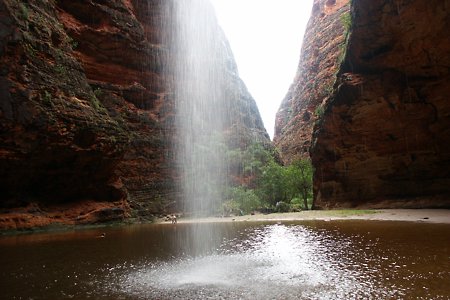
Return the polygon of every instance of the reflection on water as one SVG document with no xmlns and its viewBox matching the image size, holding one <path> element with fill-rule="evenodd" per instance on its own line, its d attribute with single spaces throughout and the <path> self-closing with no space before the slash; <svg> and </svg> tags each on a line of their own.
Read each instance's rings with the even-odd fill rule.
<svg viewBox="0 0 450 300">
<path fill-rule="evenodd" d="M 238 223 L 226 224 L 158 225 L 140 226 L 107 230 L 105 238 L 99 238 L 99 231 L 90 231 L 52 235 L 8 237 L 0 239 L 1 265 L 0 285 L 7 299 L 91 298 L 96 299 L 375 299 L 450 299 L 450 226 L 413 223 L 391 222 L 338 221 L 334 222 L 311 222 L 280 224 L 252 224 Z M 210 241 L 210 247 L 198 248 L 192 235 L 194 231 L 203 231 Z"/>
</svg>

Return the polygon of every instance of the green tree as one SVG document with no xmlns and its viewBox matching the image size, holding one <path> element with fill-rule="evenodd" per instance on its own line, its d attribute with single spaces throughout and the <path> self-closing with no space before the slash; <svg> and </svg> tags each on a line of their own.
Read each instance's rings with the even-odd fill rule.
<svg viewBox="0 0 450 300">
<path fill-rule="evenodd" d="M 268 163 L 273 160 L 273 158 L 268 150 L 264 148 L 262 144 L 258 143 L 253 143 L 242 153 L 242 157 L 244 172 L 248 174 L 249 173 L 255 176 L 260 176 L 262 172 L 263 167 Z"/>
<path fill-rule="evenodd" d="M 293 174 L 289 177 L 292 182 L 293 187 L 300 195 L 304 202 L 304 208 L 308 211 L 308 199 L 312 197 L 313 192 L 312 187 L 313 189 L 313 183 L 312 179 L 313 175 L 313 169 L 312 164 L 310 159 L 303 159 L 295 161 L 290 167 L 292 168 L 291 174 Z"/>
<path fill-rule="evenodd" d="M 312 165 L 309 159 L 302 159 L 304 160 L 299 160 L 288 166 L 281 166 L 272 160 L 265 166 L 258 182 L 258 192 L 260 199 L 269 203 L 270 205 L 275 206 L 279 202 L 284 202 L 289 203 L 292 199 L 301 198 L 303 202 L 304 209 L 309 209 L 307 200 L 312 198 Z"/>
<path fill-rule="evenodd" d="M 243 187 L 233 187 L 228 189 L 227 201 L 224 203 L 223 208 L 225 214 L 233 213 L 236 214 L 248 214 L 257 209 L 261 207 L 261 203 L 258 197 L 252 189 L 247 189 Z"/>
<path fill-rule="evenodd" d="M 228 157 L 229 165 L 231 170 L 239 170 L 239 174 L 247 179 L 243 181 L 242 186 L 235 187 L 228 189 L 225 199 L 227 199 L 223 206 L 224 210 L 233 211 L 235 214 L 237 210 L 247 213 L 259 208 L 266 207 L 270 207 L 273 209 L 281 209 L 277 204 L 284 205 L 282 210 L 291 209 L 300 209 L 301 205 L 305 209 L 309 209 L 308 201 L 312 198 L 312 176 L 313 170 L 311 162 L 309 159 L 298 160 L 288 166 L 283 166 L 276 161 L 276 153 L 273 153 L 261 144 L 255 143 L 244 149 L 238 149 L 228 150 Z M 296 199 L 295 203 L 291 200 Z"/>
<path fill-rule="evenodd" d="M 262 144 L 258 143 L 254 143 L 243 149 L 238 148 L 234 149 L 228 149 L 227 154 L 228 165 L 228 169 L 232 175 L 237 175 L 245 183 L 241 183 L 249 188 L 256 188 L 256 180 L 261 176 L 263 169 L 269 162 L 273 160 L 271 152 L 265 148 Z"/>
<path fill-rule="evenodd" d="M 275 206 L 277 202 L 285 201 L 287 197 L 286 174 L 284 167 L 278 164 L 272 159 L 266 166 L 262 168 L 262 172 L 260 177 L 258 181 L 258 193 L 260 198 L 265 202 L 273 206 Z"/>
</svg>

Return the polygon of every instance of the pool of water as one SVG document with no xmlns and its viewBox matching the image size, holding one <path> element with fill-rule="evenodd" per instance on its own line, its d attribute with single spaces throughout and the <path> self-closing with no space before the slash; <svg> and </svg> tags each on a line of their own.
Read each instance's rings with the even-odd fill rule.
<svg viewBox="0 0 450 300">
<path fill-rule="evenodd" d="M 0 237 L 0 286 L 2 299 L 378 299 L 450 299 L 450 225 L 401 222 L 341 221 L 328 222 L 311 221 L 279 223 L 248 223 L 148 225 L 68 232 Z"/>
</svg>

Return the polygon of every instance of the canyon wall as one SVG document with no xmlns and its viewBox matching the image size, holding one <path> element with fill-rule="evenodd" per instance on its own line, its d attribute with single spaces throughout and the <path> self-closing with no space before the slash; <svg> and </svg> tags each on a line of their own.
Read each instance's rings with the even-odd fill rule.
<svg viewBox="0 0 450 300">
<path fill-rule="evenodd" d="M 309 151 L 315 169 L 314 178 L 315 206 L 323 208 L 346 207 L 450 207 L 450 107 L 448 99 L 449 90 L 450 42 L 448 35 L 450 24 L 450 2 L 415 0 L 403 1 L 359 0 L 352 1 L 350 15 L 343 10 L 336 14 L 327 14 L 331 7 L 339 8 L 342 3 L 338 1 L 315 1 L 312 17 L 308 28 L 298 75 L 277 116 L 277 135 L 276 142 L 286 163 L 298 156 L 307 156 Z M 331 66 L 316 68 L 312 61 L 320 65 L 327 61 L 323 55 L 329 51 L 339 55 L 338 60 L 330 60 Z M 330 41 L 337 41 L 341 45 L 331 49 L 321 48 L 323 36 Z M 341 22 L 340 27 L 322 27 L 325 23 Z M 317 89 L 310 88 L 310 83 L 304 78 L 314 78 Z M 311 47 L 315 47 L 320 55 L 311 56 Z M 321 97 L 313 95 L 326 90 Z M 294 113 L 290 118 L 288 112 Z"/>
<path fill-rule="evenodd" d="M 302 47 L 300 60 L 297 73 L 291 86 L 277 113 L 275 125 L 274 144 L 279 150 L 284 163 L 290 163 L 296 159 L 308 157 L 311 144 L 313 127 L 318 117 L 321 105 L 327 101 L 331 95 L 335 78 L 344 49 L 345 39 L 343 17 L 349 12 L 349 0 L 339 0 L 335 1 L 325 0 L 315 0 L 311 15 L 305 34 Z"/>
<path fill-rule="evenodd" d="M 450 88 L 450 41 L 448 37 L 450 26 L 450 2 L 417 0 L 403 1 L 375 1 L 361 0 L 353 2 L 351 31 L 344 63 L 339 71 L 335 94 L 324 110 L 324 114 L 314 133 L 314 145 L 311 151 L 313 162 L 316 168 L 315 178 L 315 189 L 317 204 L 324 207 L 369 205 L 381 207 L 450 207 L 450 104 L 448 100 Z"/>
<path fill-rule="evenodd" d="M 177 132 L 174 127 L 175 105 L 171 87 L 173 50 L 170 44 L 171 32 L 164 29 L 174 22 L 171 12 L 174 2 L 160 0 L 62 1 L 31 0 L 26 1 L 4 0 L 0 3 L 0 174 L 1 209 L 0 222 L 3 228 L 17 228 L 54 223 L 77 224 L 148 217 L 177 209 L 179 175 L 177 171 L 173 150 Z M 240 134 L 238 140 L 229 143 L 250 143 L 254 140 L 269 141 L 254 101 L 240 79 L 227 40 L 223 37 L 224 72 L 229 74 L 225 83 L 231 108 L 228 126 L 230 132 L 235 127 Z M 217 35 L 224 36 L 220 30 Z"/>
</svg>

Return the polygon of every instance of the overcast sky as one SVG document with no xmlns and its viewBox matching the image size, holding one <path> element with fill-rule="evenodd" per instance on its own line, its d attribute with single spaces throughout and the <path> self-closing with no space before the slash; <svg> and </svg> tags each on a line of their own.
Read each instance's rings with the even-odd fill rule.
<svg viewBox="0 0 450 300">
<path fill-rule="evenodd" d="M 311 12 L 313 0 L 210 0 L 215 7 L 219 22 L 230 42 L 238 67 L 240 76 L 244 81 L 257 103 L 267 131 L 272 138 L 273 136 L 275 116 L 280 104 L 293 80 L 297 69 L 303 35 Z"/>
</svg>

